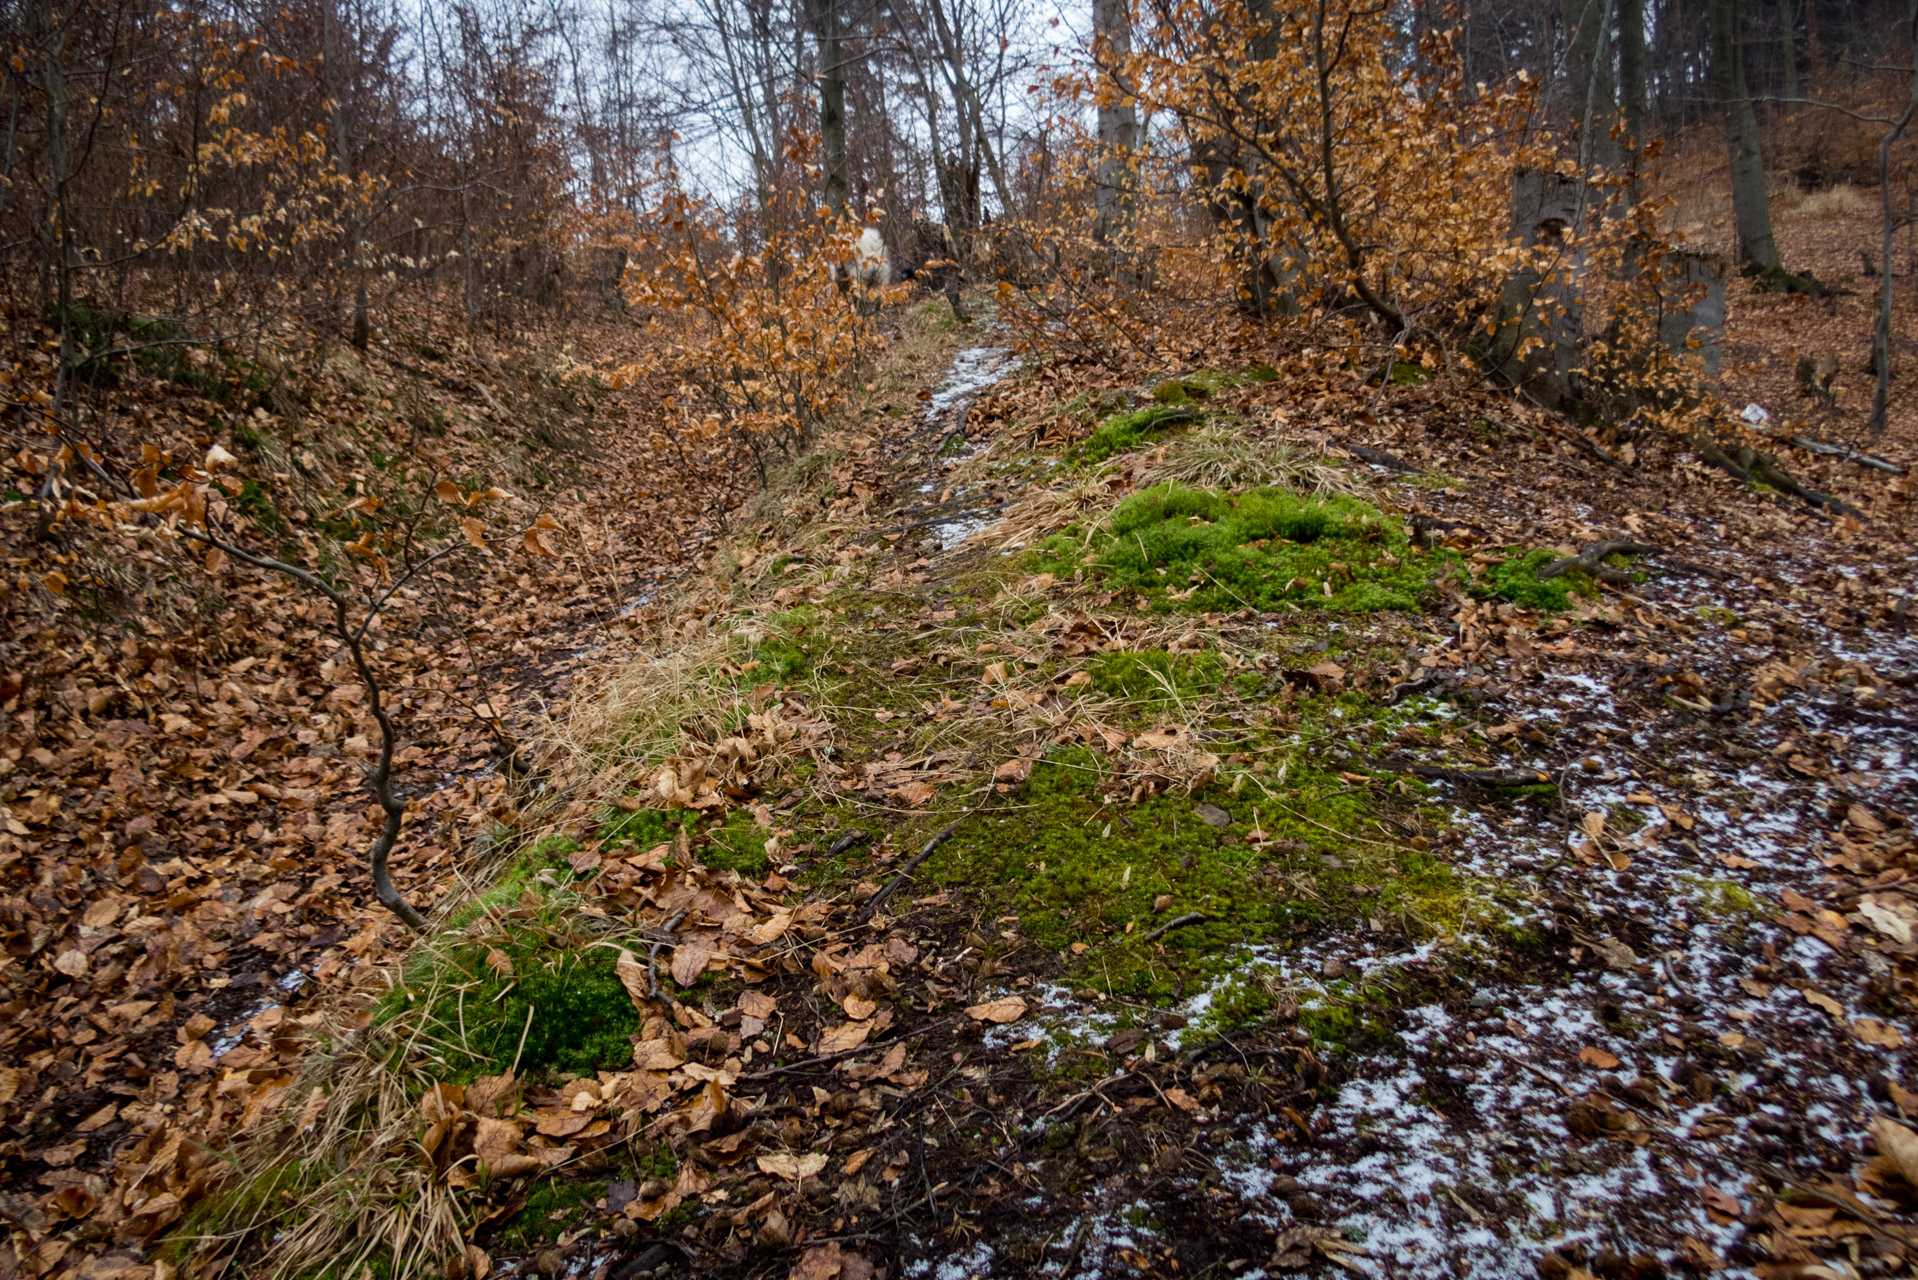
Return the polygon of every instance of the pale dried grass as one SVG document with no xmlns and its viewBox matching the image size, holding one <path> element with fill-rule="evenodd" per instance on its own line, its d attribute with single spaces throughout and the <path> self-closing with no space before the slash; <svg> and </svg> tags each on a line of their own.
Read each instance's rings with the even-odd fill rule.
<svg viewBox="0 0 1918 1280">
<path fill-rule="evenodd" d="M 1856 187 L 1848 184 L 1841 184 L 1807 194 L 1795 205 L 1795 212 L 1820 217 L 1869 215 L 1875 211 L 1878 201 Z"/>
<path fill-rule="evenodd" d="M 1172 441 L 1161 453 L 1160 459 L 1147 467 L 1141 479 L 1146 484 L 1173 482 L 1198 488 L 1229 489 L 1281 487 L 1303 496 L 1357 493 L 1359 487 L 1349 471 L 1324 463 L 1315 452 L 1281 440 L 1250 433 L 1228 424 L 1208 422 Z"/>
</svg>

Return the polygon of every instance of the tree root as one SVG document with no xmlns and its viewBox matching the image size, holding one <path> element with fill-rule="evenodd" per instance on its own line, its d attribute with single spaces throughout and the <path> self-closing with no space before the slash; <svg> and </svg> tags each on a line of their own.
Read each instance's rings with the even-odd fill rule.
<svg viewBox="0 0 1918 1280">
<path fill-rule="evenodd" d="M 1809 489 L 1798 482 L 1769 455 L 1743 445 L 1727 450 L 1711 439 L 1702 436 L 1694 439 L 1693 448 L 1701 460 L 1726 472 L 1743 483 L 1758 482 L 1795 497 L 1818 509 L 1862 518 L 1864 514 L 1839 498 Z"/>
<path fill-rule="evenodd" d="M 1632 579 L 1627 571 L 1602 563 L 1608 555 L 1617 554 L 1640 556 L 1660 553 L 1662 549 L 1654 545 L 1637 543 L 1627 540 L 1606 540 L 1595 544 L 1574 555 L 1556 560 L 1538 570 L 1536 575 L 1541 581 L 1556 577 L 1574 568 L 1580 568 L 1596 579 L 1615 585 L 1628 585 Z"/>
</svg>

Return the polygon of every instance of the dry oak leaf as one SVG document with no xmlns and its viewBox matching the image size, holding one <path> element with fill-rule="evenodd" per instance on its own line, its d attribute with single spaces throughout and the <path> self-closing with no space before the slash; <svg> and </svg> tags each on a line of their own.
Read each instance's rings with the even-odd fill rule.
<svg viewBox="0 0 1918 1280">
<path fill-rule="evenodd" d="M 1620 1059 L 1605 1049 L 1595 1046 L 1585 1046 L 1579 1053 L 1580 1060 L 1588 1065 L 1603 1070 L 1616 1069 L 1620 1064 Z"/>
<path fill-rule="evenodd" d="M 876 1003 L 855 994 L 848 994 L 841 1005 L 847 1016 L 855 1021 L 863 1021 L 871 1017 L 876 1010 Z"/>
<path fill-rule="evenodd" d="M 801 1155 L 787 1152 L 777 1152 L 755 1156 L 757 1167 L 763 1172 L 796 1181 L 815 1176 L 826 1167 L 829 1158 L 824 1153 L 812 1152 Z"/>
<path fill-rule="evenodd" d="M 615 973 L 634 1004 L 642 1012 L 647 1011 L 649 998 L 652 993 L 650 977 L 647 970 L 630 951 L 620 948 L 615 965 Z"/>
<path fill-rule="evenodd" d="M 978 1021 L 1004 1024 L 1017 1021 L 1025 1016 L 1028 1007 L 1026 1002 L 1021 996 L 1011 995 L 1000 999 L 971 1006 L 965 1009 L 966 1016 Z"/>
<path fill-rule="evenodd" d="M 1140 733 L 1133 739 L 1132 746 L 1154 749 L 1170 749 L 1188 741 L 1188 734 L 1184 726 L 1171 726 L 1164 729 Z"/>
<path fill-rule="evenodd" d="M 463 1106 L 479 1116 L 496 1117 L 513 1114 L 518 1108 L 518 1085 L 511 1071 L 497 1075 L 480 1076 L 465 1088 Z"/>
<path fill-rule="evenodd" d="M 1853 1030 L 1859 1039 L 1865 1043 L 1886 1048 L 1900 1048 L 1905 1043 L 1902 1035 L 1895 1027 L 1871 1018 L 1860 1018 L 1853 1021 Z"/>
<path fill-rule="evenodd" d="M 787 910 L 781 910 L 776 912 L 749 932 L 748 937 L 755 944 L 765 946 L 779 939 L 790 927 L 794 918 L 794 912 Z"/>
<path fill-rule="evenodd" d="M 864 1023 L 850 1023 L 826 1029 L 820 1036 L 819 1053 L 823 1055 L 845 1052 L 863 1045 L 872 1031 L 871 1025 Z"/>
<path fill-rule="evenodd" d="M 737 1006 L 744 1015 L 765 1020 L 769 1020 L 778 1013 L 778 1006 L 776 998 L 757 991 L 746 991 L 741 994 Z"/>
<path fill-rule="evenodd" d="M 1918 1133 L 1890 1118 L 1881 1116 L 1873 1119 L 1869 1131 L 1878 1149 L 1894 1163 L 1900 1173 L 1914 1189 L 1918 1189 Z"/>
<path fill-rule="evenodd" d="M 520 1151 L 522 1136 L 518 1125 L 511 1121 L 479 1117 L 473 1141 L 474 1152 L 486 1173 L 496 1177 L 505 1177 L 533 1171 L 542 1166 L 539 1158 Z"/>
<path fill-rule="evenodd" d="M 872 1280 L 876 1273 L 875 1268 L 858 1254 L 843 1250 L 836 1241 L 810 1246 L 790 1270 L 788 1280 Z"/>
<path fill-rule="evenodd" d="M 683 1065 L 686 1060 L 684 1041 L 674 1033 L 663 1038 L 637 1040 L 634 1045 L 633 1056 L 635 1067 L 642 1071 L 666 1071 Z"/>
<path fill-rule="evenodd" d="M 913 781 L 901 784 L 893 789 L 892 795 L 910 807 L 921 807 L 929 803 L 935 793 L 933 785 L 923 781 Z"/>
<path fill-rule="evenodd" d="M 1807 988 L 1803 992 L 1806 1001 L 1834 1017 L 1842 1020 L 1844 1016 L 1844 1008 L 1837 1000 L 1821 992 Z"/>
<path fill-rule="evenodd" d="M 709 948 L 697 943 L 686 943 L 675 948 L 672 959 L 671 972 L 675 982 L 682 987 L 691 987 L 706 970 L 714 954 Z"/>
<path fill-rule="evenodd" d="M 486 545 L 484 539 L 485 526 L 483 522 L 473 517 L 465 517 L 460 522 L 460 528 L 463 535 L 469 544 L 478 549 L 484 549 Z"/>
</svg>

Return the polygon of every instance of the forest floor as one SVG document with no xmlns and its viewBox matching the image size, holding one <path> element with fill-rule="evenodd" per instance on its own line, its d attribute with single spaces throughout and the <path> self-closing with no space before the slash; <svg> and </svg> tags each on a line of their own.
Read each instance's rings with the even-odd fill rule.
<svg viewBox="0 0 1918 1280">
<path fill-rule="evenodd" d="M 1895 1275 L 1918 1257 L 1918 1158 L 1884 1122 L 1918 1115 L 1908 1046 L 1918 938 L 1918 641 L 1909 630 L 1914 518 L 1908 478 L 1798 453 L 1791 465 L 1865 514 L 1834 520 L 1641 438 L 1632 467 L 1601 462 L 1556 420 L 1490 395 L 1368 387 L 1302 398 L 1313 353 L 1228 368 L 1194 348 L 1178 378 L 1127 382 L 1070 358 L 1031 359 L 913 308 L 854 419 L 718 525 L 657 514 L 689 471 L 632 425 L 562 404 L 573 390 L 482 358 L 389 406 L 336 362 L 301 396 L 344 417 L 452 413 L 446 470 L 466 482 L 502 395 L 583 433 L 564 450 L 526 452 L 527 493 L 587 536 L 548 570 L 494 557 L 388 642 L 418 724 L 400 883 L 445 929 L 418 947 L 370 904 L 353 854 L 368 827 L 351 771 L 353 685 L 274 589 L 229 586 L 204 651 L 119 657 L 65 604 L 83 573 L 13 593 L 15 671 L 63 652 L 71 665 L 9 695 L 6 1110 L 3 1276 L 673 1274 L 762 1276 L 1429 1275 Z M 1797 416 L 1771 322 L 1734 335 L 1727 389 Z M 491 692 L 537 773 L 515 785 L 460 704 Z M 1906 391 L 1876 452 L 1909 467 L 1918 442 Z M 1614 538 L 1656 548 L 1540 578 L 1545 565 Z M 1739 297 L 1734 307 L 1789 307 L 1805 331 L 1838 332 L 1823 303 Z M 264 452 L 298 428 L 261 418 Z"/>
</svg>

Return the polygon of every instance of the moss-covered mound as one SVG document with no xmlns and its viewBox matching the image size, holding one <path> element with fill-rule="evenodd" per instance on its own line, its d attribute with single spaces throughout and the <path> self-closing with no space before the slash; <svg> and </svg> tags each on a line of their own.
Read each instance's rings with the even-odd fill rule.
<svg viewBox="0 0 1918 1280">
<path fill-rule="evenodd" d="M 1341 612 L 1412 610 L 1447 561 L 1444 553 L 1423 552 L 1409 544 L 1398 523 L 1363 501 L 1342 496 L 1308 499 L 1275 488 L 1230 495 L 1166 483 L 1134 495 L 1119 506 L 1085 557 L 1111 586 L 1139 592 L 1155 610 L 1179 604 L 1198 609 L 1309 607 Z M 1048 544 L 1047 554 L 1077 556 L 1081 541 L 1065 536 Z"/>
</svg>

